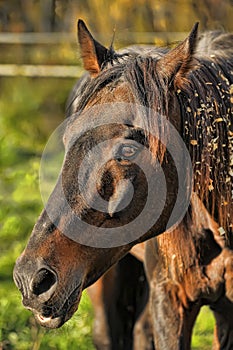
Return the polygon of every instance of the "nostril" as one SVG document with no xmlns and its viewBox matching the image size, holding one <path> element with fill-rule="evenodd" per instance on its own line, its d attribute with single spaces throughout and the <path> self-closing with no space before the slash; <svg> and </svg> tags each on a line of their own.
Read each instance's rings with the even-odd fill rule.
<svg viewBox="0 0 233 350">
<path fill-rule="evenodd" d="M 56 275 L 51 271 L 45 268 L 41 268 L 37 273 L 32 282 L 31 288 L 34 295 L 38 296 L 50 290 L 51 288 L 57 281 Z"/>
</svg>

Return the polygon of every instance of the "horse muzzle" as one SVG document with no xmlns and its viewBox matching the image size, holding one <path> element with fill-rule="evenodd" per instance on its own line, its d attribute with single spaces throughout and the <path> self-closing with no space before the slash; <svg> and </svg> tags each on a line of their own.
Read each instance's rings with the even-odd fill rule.
<svg viewBox="0 0 233 350">
<path fill-rule="evenodd" d="M 37 321 L 41 326 L 49 328 L 57 328 L 62 326 L 73 314 L 77 310 L 81 295 L 82 287 L 81 289 L 81 284 L 77 283 L 77 286 L 71 292 L 67 291 L 64 293 L 58 293 L 57 290 L 61 290 L 61 286 L 59 286 L 58 277 L 55 271 L 41 261 L 34 261 L 33 263 L 22 255 L 17 261 L 14 270 L 13 276 L 16 285 L 22 294 L 23 299 L 22 300 L 23 306 L 33 312 Z"/>
</svg>

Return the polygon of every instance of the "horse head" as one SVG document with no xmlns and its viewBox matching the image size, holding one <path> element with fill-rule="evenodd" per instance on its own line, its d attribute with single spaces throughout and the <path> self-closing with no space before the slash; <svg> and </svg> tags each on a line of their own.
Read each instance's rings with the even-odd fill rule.
<svg viewBox="0 0 233 350">
<path fill-rule="evenodd" d="M 26 248 L 17 261 L 14 271 L 14 279 L 23 296 L 23 305 L 33 311 L 39 323 L 44 326 L 51 328 L 59 327 L 72 316 L 77 309 L 83 289 L 93 283 L 137 243 L 144 241 L 163 232 L 181 220 L 188 206 L 191 187 L 191 166 L 189 156 L 180 136 L 180 119 L 179 110 L 173 102 L 172 91 L 185 87 L 187 74 L 192 64 L 192 56 L 195 46 L 197 26 L 181 44 L 169 52 L 158 50 L 153 53 L 137 49 L 117 54 L 112 48 L 107 49 L 94 39 L 83 22 L 78 22 L 78 35 L 84 67 L 88 73 L 79 82 L 72 93 L 68 110 L 70 115 L 65 122 L 63 139 L 65 150 L 64 161 L 55 187 L 47 203 L 34 228 Z"/>
</svg>

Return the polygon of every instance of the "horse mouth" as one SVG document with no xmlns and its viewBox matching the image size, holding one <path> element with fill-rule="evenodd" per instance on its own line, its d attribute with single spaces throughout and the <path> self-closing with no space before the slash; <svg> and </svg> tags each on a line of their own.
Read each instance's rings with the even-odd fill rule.
<svg viewBox="0 0 233 350">
<path fill-rule="evenodd" d="M 33 312 L 37 322 L 42 326 L 48 328 L 52 329 L 61 327 L 62 325 L 70 319 L 78 308 L 78 307 L 81 297 L 82 292 L 79 285 L 79 287 L 77 287 L 63 303 L 62 307 L 60 308 L 59 313 L 55 313 L 55 312 L 50 315 L 44 315 L 43 312 L 39 312 L 36 310 L 31 309 Z"/>
<path fill-rule="evenodd" d="M 40 314 L 35 314 L 35 317 L 37 321 L 41 326 L 52 329 L 61 327 L 65 322 L 64 317 L 61 316 L 53 318 L 54 317 L 45 317 Z"/>
</svg>

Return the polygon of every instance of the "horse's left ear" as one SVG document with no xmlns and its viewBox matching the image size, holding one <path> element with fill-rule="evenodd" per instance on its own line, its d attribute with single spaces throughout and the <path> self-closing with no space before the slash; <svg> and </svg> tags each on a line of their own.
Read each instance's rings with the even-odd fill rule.
<svg viewBox="0 0 233 350">
<path fill-rule="evenodd" d="M 161 72 L 171 85 L 172 83 L 175 88 L 181 88 L 185 86 L 187 82 L 187 75 L 190 70 L 193 66 L 193 54 L 195 51 L 197 39 L 198 29 L 198 21 L 194 26 L 188 37 L 176 47 L 169 52 L 162 58 L 158 62 L 157 66 L 158 72 Z"/>
<path fill-rule="evenodd" d="M 103 46 L 94 39 L 91 34 L 82 20 L 79 20 L 77 25 L 78 29 L 78 39 L 80 46 L 82 59 L 83 59 L 84 68 L 89 72 L 92 77 L 95 77 L 100 72 L 102 64 L 107 59 L 108 49 Z"/>
</svg>

